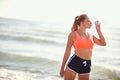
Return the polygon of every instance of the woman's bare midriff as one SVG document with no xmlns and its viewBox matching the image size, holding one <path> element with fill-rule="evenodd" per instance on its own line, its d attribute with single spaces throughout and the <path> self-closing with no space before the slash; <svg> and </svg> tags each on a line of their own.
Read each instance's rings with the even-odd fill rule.
<svg viewBox="0 0 120 80">
<path fill-rule="evenodd" d="M 81 49 L 79 50 L 75 50 L 75 55 L 76 55 L 81 58 L 87 60 L 91 60 L 92 54 L 92 49 Z"/>
</svg>

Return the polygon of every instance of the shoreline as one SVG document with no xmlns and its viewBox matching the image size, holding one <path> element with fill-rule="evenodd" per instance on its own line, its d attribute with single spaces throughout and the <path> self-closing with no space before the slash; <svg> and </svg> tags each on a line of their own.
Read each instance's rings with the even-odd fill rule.
<svg viewBox="0 0 120 80">
<path fill-rule="evenodd" d="M 45 74 L 47 75 L 43 74 L 41 74 L 36 72 L 32 72 L 19 70 L 9 69 L 1 67 L 0 68 L 0 73 L 1 71 L 0 76 L 0 80 L 61 80 L 61 77 L 60 79 L 57 75 L 57 77 L 49 75 Z"/>
<path fill-rule="evenodd" d="M 13 70 L 5 68 L 0 68 L 0 73 L 1 71 L 0 76 L 0 80 L 39 80 L 37 79 L 32 79 L 37 76 L 36 75 L 36 74 L 22 71 L 17 70 Z"/>
</svg>

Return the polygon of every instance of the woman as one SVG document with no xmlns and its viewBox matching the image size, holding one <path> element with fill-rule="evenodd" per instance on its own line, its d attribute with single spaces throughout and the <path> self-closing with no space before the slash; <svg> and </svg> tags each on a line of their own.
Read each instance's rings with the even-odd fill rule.
<svg viewBox="0 0 120 80">
<path fill-rule="evenodd" d="M 89 74 L 91 70 L 91 63 L 92 51 L 94 43 L 101 46 L 105 46 L 106 44 L 104 37 L 102 34 L 101 30 L 100 29 L 100 22 L 98 21 L 95 22 L 96 30 L 99 36 L 99 38 L 98 38 L 93 35 L 94 36 L 90 35 L 87 31 L 86 33 L 86 29 L 89 29 L 91 26 L 91 22 L 86 14 L 82 14 L 82 15 L 76 17 L 73 25 L 71 29 L 72 30 L 68 37 L 68 40 L 65 53 L 64 55 L 62 64 L 60 72 L 60 76 L 65 78 L 63 79 L 66 80 L 74 80 L 77 73 L 78 75 L 78 80 L 89 80 Z M 69 61 L 67 65 L 66 63 L 70 55 L 72 46 L 74 46 L 75 52 L 74 54 Z M 65 68 L 65 64 L 66 66 L 66 68 Z"/>
</svg>

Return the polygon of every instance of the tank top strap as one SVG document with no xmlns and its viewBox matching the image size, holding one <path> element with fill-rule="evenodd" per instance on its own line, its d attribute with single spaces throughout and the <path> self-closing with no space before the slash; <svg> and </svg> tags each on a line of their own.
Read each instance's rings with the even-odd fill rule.
<svg viewBox="0 0 120 80">
<path fill-rule="evenodd" d="M 75 31 L 76 38 L 79 38 L 77 37 L 81 38 L 81 36 L 77 33 L 79 32 Z"/>
<path fill-rule="evenodd" d="M 82 38 L 76 30 L 75 32 L 76 38 L 78 38 L 82 39 Z"/>
<path fill-rule="evenodd" d="M 76 30 L 75 33 L 76 39 L 77 39 L 79 35 L 78 34 Z"/>
</svg>

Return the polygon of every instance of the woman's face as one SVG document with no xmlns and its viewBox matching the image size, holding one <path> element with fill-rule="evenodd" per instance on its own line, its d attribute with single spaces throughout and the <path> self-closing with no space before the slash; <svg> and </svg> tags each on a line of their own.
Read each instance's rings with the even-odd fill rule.
<svg viewBox="0 0 120 80">
<path fill-rule="evenodd" d="M 86 28 L 90 28 L 91 26 L 91 22 L 87 16 L 86 18 L 83 22 L 84 27 Z"/>
</svg>

